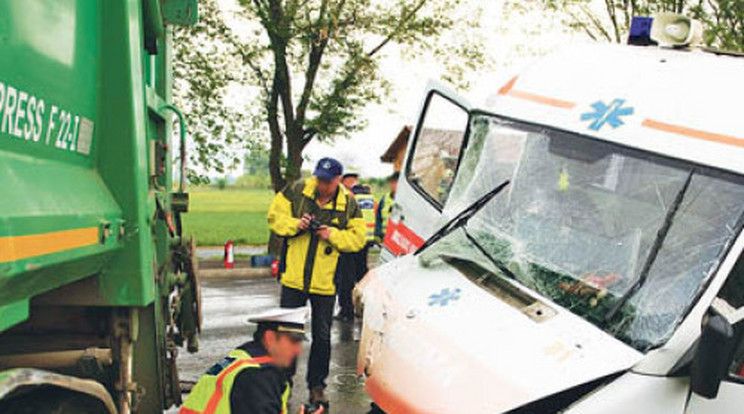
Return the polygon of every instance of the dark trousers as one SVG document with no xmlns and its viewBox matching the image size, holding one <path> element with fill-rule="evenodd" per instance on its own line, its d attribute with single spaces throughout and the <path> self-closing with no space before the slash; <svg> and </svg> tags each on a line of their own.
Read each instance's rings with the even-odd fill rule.
<svg viewBox="0 0 744 414">
<path fill-rule="evenodd" d="M 312 311 L 311 328 L 312 339 L 306 379 L 309 389 L 317 387 L 325 388 L 325 381 L 328 376 L 331 351 L 331 327 L 335 302 L 335 296 L 311 294 L 295 289 L 282 286 L 281 290 L 280 307 L 285 308 L 295 308 L 305 306 L 309 299 Z M 297 367 L 293 366 L 289 374 L 293 377 Z"/>
<path fill-rule="evenodd" d="M 340 309 L 340 316 L 352 318 L 354 314 L 352 295 L 353 290 L 357 282 L 359 282 L 368 271 L 368 254 L 369 246 L 367 245 L 361 251 L 353 253 L 343 253 L 339 258 L 337 270 L 338 279 L 337 283 L 338 289 L 338 297 Z"/>
</svg>

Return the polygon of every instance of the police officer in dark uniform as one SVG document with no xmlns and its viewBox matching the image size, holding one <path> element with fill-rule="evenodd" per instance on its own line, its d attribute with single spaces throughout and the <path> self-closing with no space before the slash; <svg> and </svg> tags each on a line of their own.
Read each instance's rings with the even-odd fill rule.
<svg viewBox="0 0 744 414">
<path fill-rule="evenodd" d="M 258 324 L 253 340 L 242 345 L 230 352 L 228 356 L 213 366 L 199 379 L 181 408 L 180 414 L 286 414 L 290 390 L 287 370 L 293 363 L 302 350 L 302 343 L 305 338 L 304 325 L 308 311 L 307 307 L 294 309 L 274 309 L 250 319 Z M 313 413 L 322 413 L 322 407 Z M 304 405 L 299 412 L 305 413 Z"/>
</svg>

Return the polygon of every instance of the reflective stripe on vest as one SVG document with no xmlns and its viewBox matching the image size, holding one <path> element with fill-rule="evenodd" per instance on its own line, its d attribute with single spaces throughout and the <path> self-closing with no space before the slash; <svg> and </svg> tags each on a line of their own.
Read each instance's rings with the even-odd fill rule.
<svg viewBox="0 0 744 414">
<path fill-rule="evenodd" d="M 227 357 L 220 363 L 211 368 L 208 372 L 202 375 L 183 404 L 179 414 L 229 414 L 231 409 L 229 396 L 235 379 L 242 370 L 260 368 L 262 364 L 272 363 L 272 358 L 267 356 L 254 358 L 244 351 L 237 349 L 230 352 Z M 286 413 L 289 394 L 289 385 L 288 383 L 282 396 L 282 414 Z M 211 373 L 215 368 L 220 371 Z"/>
<path fill-rule="evenodd" d="M 374 240 L 375 216 L 375 201 L 373 196 L 369 194 L 356 194 L 355 198 L 360 209 L 366 225 L 366 241 L 370 242 Z"/>
</svg>

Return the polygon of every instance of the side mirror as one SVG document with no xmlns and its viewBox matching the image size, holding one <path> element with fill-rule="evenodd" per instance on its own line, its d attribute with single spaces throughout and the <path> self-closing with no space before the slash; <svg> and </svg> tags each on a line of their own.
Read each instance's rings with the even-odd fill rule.
<svg viewBox="0 0 744 414">
<path fill-rule="evenodd" d="M 691 390 L 704 398 L 712 399 L 717 397 L 721 381 L 727 376 L 737 344 L 736 336 L 734 328 L 724 316 L 714 315 L 709 318 L 707 323 L 703 328 L 692 363 L 691 372 Z"/>
</svg>

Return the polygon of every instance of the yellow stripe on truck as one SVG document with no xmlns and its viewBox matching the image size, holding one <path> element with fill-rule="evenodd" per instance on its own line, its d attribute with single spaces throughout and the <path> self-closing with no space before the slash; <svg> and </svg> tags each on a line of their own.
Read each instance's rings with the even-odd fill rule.
<svg viewBox="0 0 744 414">
<path fill-rule="evenodd" d="M 61 252 L 74 249 L 98 244 L 99 232 L 97 227 L 84 228 L 32 235 L 0 237 L 0 263 L 12 262 L 32 257 Z"/>
</svg>

